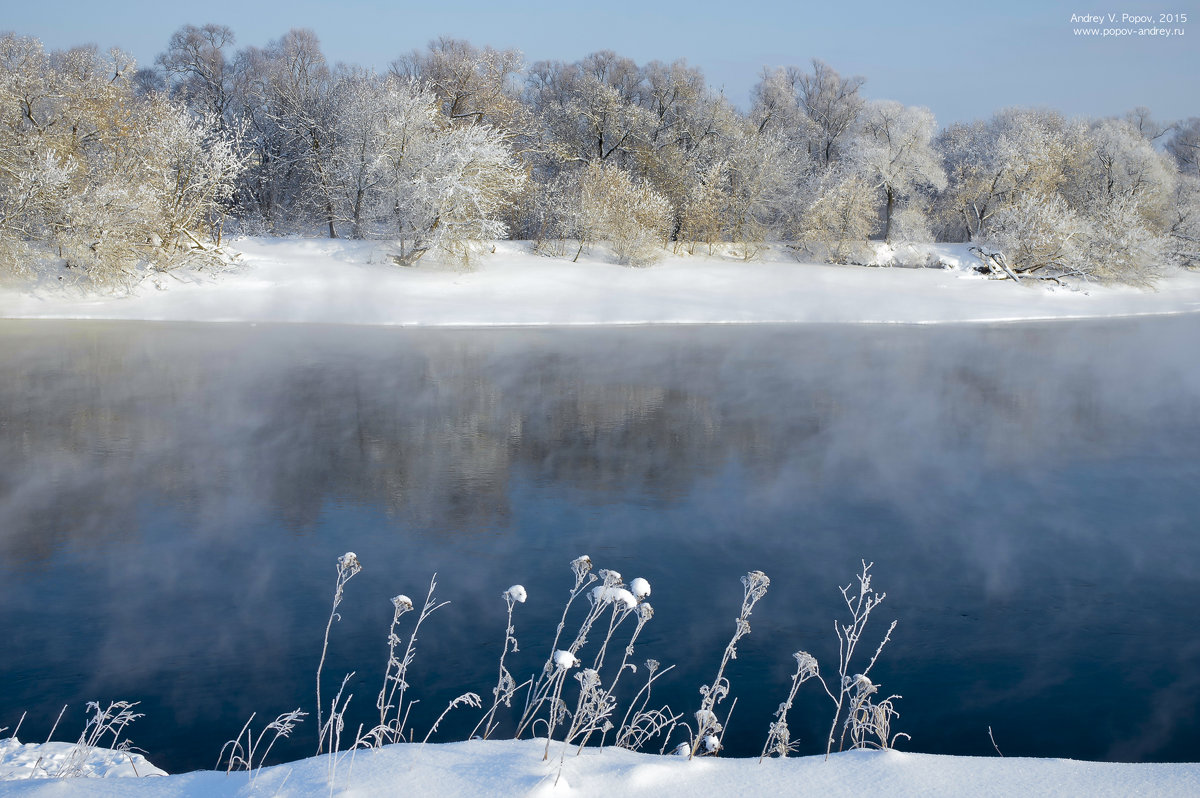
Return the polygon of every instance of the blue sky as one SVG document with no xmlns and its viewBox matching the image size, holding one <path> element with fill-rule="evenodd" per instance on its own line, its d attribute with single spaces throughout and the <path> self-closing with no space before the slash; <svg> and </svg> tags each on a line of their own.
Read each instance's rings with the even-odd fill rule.
<svg viewBox="0 0 1200 798">
<path fill-rule="evenodd" d="M 730 0 L 721 3 L 678 0 L 609 0 L 605 3 L 537 0 L 366 3 L 299 0 L 287 3 L 215 0 L 191 7 L 141 0 L 108 4 L 37 0 L 4 10 L 0 27 L 38 37 L 51 49 L 86 43 L 119 47 L 150 64 L 180 25 L 216 22 L 232 27 L 239 45 L 263 45 L 295 26 L 315 29 L 330 60 L 384 68 L 394 58 L 444 34 L 479 44 L 520 48 L 528 59 L 576 60 L 597 49 L 612 49 L 637 61 L 685 59 L 703 69 L 709 81 L 744 109 L 763 65 L 806 64 L 815 56 L 844 73 L 864 75 L 866 96 L 929 106 L 942 124 L 982 117 L 1009 105 L 1049 106 L 1073 115 L 1113 115 L 1143 104 L 1165 121 L 1200 115 L 1200 2 L 1113 2 L 1109 0 L 1017 0 L 988 6 L 968 0 L 914 4 L 837 0 L 819 3 Z M 1073 34 L 1072 13 L 1160 13 L 1185 12 L 1184 37 L 1087 39 Z"/>
</svg>

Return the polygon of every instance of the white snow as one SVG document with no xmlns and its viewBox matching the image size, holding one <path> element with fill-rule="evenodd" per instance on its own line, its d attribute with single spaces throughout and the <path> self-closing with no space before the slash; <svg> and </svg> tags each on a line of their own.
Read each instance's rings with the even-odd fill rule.
<svg viewBox="0 0 1200 798">
<path fill-rule="evenodd" d="M 553 657 L 553 661 L 556 667 L 560 669 L 565 670 L 578 666 L 580 662 L 577 657 L 567 650 L 555 650 Z"/>
<path fill-rule="evenodd" d="M 527 599 L 527 593 L 525 588 L 521 584 L 516 584 L 508 588 L 503 595 L 510 601 L 520 603 L 524 603 Z"/>
<path fill-rule="evenodd" d="M 559 778 L 560 743 L 552 743 L 550 761 L 543 761 L 545 740 L 474 741 L 424 746 L 404 744 L 346 754 L 333 769 L 325 756 L 264 769 L 257 773 L 252 787 L 248 773 L 197 772 L 167 777 L 135 779 L 75 779 L 70 781 L 0 782 L 0 794 L 56 798 L 60 796 L 131 796 L 135 798 L 209 798 L 213 796 L 447 796 L 652 796 L 666 798 L 673 796 L 798 795 L 842 796 L 885 795 L 891 798 L 951 796 L 1132 796 L 1192 796 L 1200 794 L 1200 764 L 1121 764 L 1042 759 L 987 757 L 952 757 L 896 752 L 858 751 L 838 754 L 770 760 L 660 756 L 610 748 L 567 751 Z M 0 774 L 10 769 L 7 761 L 0 758 Z"/>
<path fill-rule="evenodd" d="M 629 590 L 621 587 L 600 585 L 594 588 L 591 593 L 593 601 L 598 604 L 620 603 L 627 609 L 634 609 L 637 605 L 637 600 Z"/>
<path fill-rule="evenodd" d="M 879 268 L 798 263 L 777 247 L 750 263 L 723 254 L 669 255 L 648 269 L 618 266 L 599 253 L 578 262 L 536 255 L 525 242 L 502 241 L 469 272 L 426 263 L 409 269 L 392 264 L 385 242 L 285 238 L 246 238 L 232 244 L 244 254 L 241 266 L 223 274 L 168 274 L 146 279 L 130 296 L 105 296 L 60 286 L 0 286 L 0 317 L 253 322 L 301 322 L 428 326 L 563 325 L 788 322 L 842 322 L 913 323 L 1026 320 L 1194 312 L 1200 310 L 1200 272 L 1176 272 L 1149 290 L 1126 286 L 1088 285 L 1081 290 L 985 279 L 969 270 L 974 260 L 963 245 L 935 245 L 879 252 L 879 260 L 895 263 L 925 262 L 927 256 L 955 268 Z"/>
<path fill-rule="evenodd" d="M 648 581 L 641 577 L 637 577 L 630 582 L 629 589 L 638 600 L 648 597 L 651 593 L 651 587 Z"/>
<path fill-rule="evenodd" d="M 152 765 L 142 754 L 103 749 L 63 742 L 22 743 L 15 737 L 0 740 L 0 782 L 17 780 L 52 779 L 61 774 L 72 773 L 82 777 L 99 778 L 165 776 L 166 772 Z"/>
</svg>

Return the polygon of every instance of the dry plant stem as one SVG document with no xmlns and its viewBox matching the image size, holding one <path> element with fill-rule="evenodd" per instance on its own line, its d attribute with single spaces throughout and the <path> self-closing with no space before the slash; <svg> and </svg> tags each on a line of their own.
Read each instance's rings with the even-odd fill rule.
<svg viewBox="0 0 1200 798">
<path fill-rule="evenodd" d="M 341 734 L 344 728 L 344 715 L 354 694 L 348 694 L 343 702 L 341 698 L 345 688 L 354 673 L 346 674 L 336 696 L 331 703 L 331 709 L 330 716 L 326 722 L 326 728 L 322 730 L 322 740 L 328 735 L 329 746 L 327 768 L 327 782 L 330 788 L 330 795 L 332 795 L 335 783 L 337 767 L 341 759 L 338 755 Z"/>
<path fill-rule="evenodd" d="M 230 773 L 236 768 L 244 769 L 248 772 L 250 784 L 253 784 L 275 743 L 280 737 L 288 737 L 295 727 L 308 714 L 298 709 L 279 715 L 275 720 L 265 726 L 256 738 L 249 729 L 256 713 L 252 713 L 237 737 L 229 741 L 223 746 L 217 762 L 217 770 L 228 752 L 226 774 Z M 259 753 L 263 741 L 268 732 L 274 731 L 274 735 L 263 751 Z"/>
<path fill-rule="evenodd" d="M 61 720 L 67 709 L 67 705 L 64 705 L 58 717 L 52 727 L 46 739 L 46 743 L 50 741 Z"/>
<path fill-rule="evenodd" d="M 317 721 L 319 740 L 317 755 L 321 754 L 324 739 L 323 734 L 324 727 L 322 713 L 321 684 L 321 676 L 327 653 L 329 638 L 333 622 L 341 617 L 336 611 L 344 596 L 344 586 L 352 577 L 361 571 L 361 565 L 353 552 L 348 552 L 337 559 L 337 578 L 331 611 L 326 627 L 321 654 L 316 675 Z"/>
<path fill-rule="evenodd" d="M 395 649 L 400 641 L 395 630 L 401 616 L 412 609 L 412 605 L 406 596 L 400 595 L 392 599 L 394 612 L 388 635 L 388 658 L 383 685 L 377 698 L 376 706 L 380 713 L 378 729 L 386 728 L 388 710 L 392 708 L 390 702 L 395 686 L 392 676 L 392 669 L 394 665 L 399 665 L 399 661 L 395 658 Z"/>
<path fill-rule="evenodd" d="M 587 643 L 587 636 L 595 622 L 603 613 L 611 602 L 613 606 L 613 613 L 607 634 L 594 661 L 599 664 L 603 662 L 605 652 L 619 622 L 616 616 L 627 615 L 632 608 L 621 609 L 625 606 L 616 596 L 610 595 L 605 591 L 623 589 L 620 575 L 613 571 L 601 570 L 602 587 L 595 588 L 589 596 L 591 607 L 568 651 L 573 655 Z M 577 711 L 564 739 L 564 747 L 582 727 L 585 719 L 594 720 L 608 713 L 600 711 L 599 707 L 608 703 L 607 698 L 599 688 L 598 666 L 587 670 L 592 674 L 586 686 L 582 680 L 584 676 L 577 676 L 581 681 L 581 690 L 577 705 Z M 590 701 L 596 708 L 587 712 L 583 711 L 585 701 Z"/>
<path fill-rule="evenodd" d="M 527 695 L 525 707 L 518 722 L 514 738 L 519 738 L 533 722 L 542 705 L 548 698 L 553 689 L 554 680 L 557 674 L 553 661 L 554 654 L 559 648 L 559 642 L 566 623 L 566 618 L 575 599 L 589 586 L 596 581 L 596 576 L 590 573 L 592 565 L 590 559 L 585 555 L 574 560 L 571 564 L 575 577 L 575 584 L 571 591 L 556 630 L 555 636 L 550 648 L 550 653 L 540 675 L 535 679 L 531 679 L 530 691 Z M 578 648 L 578 636 L 570 649 L 574 653 Z"/>
<path fill-rule="evenodd" d="M 128 741 L 120 742 L 119 739 L 126 726 L 144 715 L 131 711 L 139 702 L 118 701 L 109 703 L 106 708 L 101 708 L 99 702 L 88 702 L 87 707 L 94 714 L 86 722 L 84 730 L 57 772 L 53 774 L 55 778 L 75 777 L 83 775 L 83 766 L 88 750 L 98 747 L 105 736 L 111 734 L 113 739 L 110 747 L 115 750 L 127 752 L 131 747 Z"/>
<path fill-rule="evenodd" d="M 423 748 L 430 738 L 437 730 L 441 722 L 450 711 L 462 704 L 477 708 L 482 707 L 482 701 L 478 694 L 472 692 L 468 692 L 453 699 L 434 722 L 424 738 L 423 737 L 421 748 Z"/>
<path fill-rule="evenodd" d="M 236 738 L 225 743 L 220 752 L 215 769 L 219 769 L 221 761 L 225 758 L 226 751 L 230 749 L 230 756 L 226 771 L 227 775 L 232 772 L 236 762 L 246 761 L 236 753 L 241 749 L 241 738 L 246 735 L 257 712 L 252 712 L 250 716 Z"/>
<path fill-rule="evenodd" d="M 602 705 L 609 708 L 604 714 L 593 717 L 583 716 L 582 711 L 583 692 L 581 690 L 580 701 L 575 720 L 580 724 L 577 730 L 573 724 L 571 733 L 567 736 L 566 741 L 570 741 L 580 734 L 584 735 L 579 744 L 580 753 L 594 732 L 601 730 L 603 735 L 607 730 L 601 725 L 616 707 L 615 691 L 617 684 L 627 667 L 636 670 L 628 661 L 633 654 L 636 641 L 645 625 L 653 616 L 653 607 L 647 602 L 643 602 L 632 608 L 622 608 L 620 604 L 614 603 L 614 622 L 610 622 L 610 630 L 592 668 L 598 672 L 603 663 L 604 653 L 617 627 L 631 614 L 636 614 L 637 620 L 636 625 L 625 648 L 621 663 L 608 687 L 602 690 Z"/>
<path fill-rule="evenodd" d="M 343 681 L 331 704 L 331 712 L 321 731 L 322 746 L 327 739 L 330 745 L 328 751 L 331 755 L 339 751 L 340 735 L 344 727 L 344 715 L 353 694 L 347 695 L 343 703 L 342 695 L 349 681 L 355 674 L 351 672 L 344 676 Z"/>
<path fill-rule="evenodd" d="M 668 708 L 647 712 L 645 709 L 649 702 L 653 683 L 664 674 L 673 669 L 673 665 L 659 671 L 659 663 L 655 660 L 648 660 L 645 665 L 649 674 L 646 682 L 634 696 L 622 720 L 614 744 L 622 748 L 637 750 L 651 737 L 665 728 L 668 722 L 673 726 L 682 715 L 672 715 Z M 642 723 L 649 724 L 643 727 Z"/>
<path fill-rule="evenodd" d="M 553 689 L 551 701 L 550 716 L 548 723 L 546 744 L 544 752 L 543 761 L 548 761 L 549 748 L 553 735 L 553 731 L 559 721 L 561 711 L 565 709 L 562 705 L 560 696 L 566 677 L 567 669 L 558 667 L 551 682 Z"/>
<path fill-rule="evenodd" d="M 510 642 L 514 652 L 518 651 L 516 638 L 514 636 L 515 631 L 512 620 L 515 600 L 507 591 L 503 596 L 507 605 L 507 619 L 505 640 L 499 665 L 499 671 L 497 685 L 493 690 L 494 700 L 489 710 L 477 724 L 472 731 L 470 737 L 474 738 L 481 727 L 483 728 L 482 738 L 486 740 L 496 728 L 494 720 L 502 695 L 506 696 L 504 702 L 507 706 L 511 706 L 511 698 L 520 687 L 512 684 L 513 680 L 504 665 L 505 658 L 508 652 Z"/>
<path fill-rule="evenodd" d="M 850 624 L 842 624 L 835 621 L 835 632 L 839 646 L 839 688 L 836 697 L 823 678 L 818 677 L 835 706 L 835 712 L 827 738 L 826 759 L 832 751 L 837 727 L 850 692 L 853 688 L 855 680 L 849 678 L 850 665 L 858 643 L 872 611 L 886 598 L 886 593 L 878 593 L 872 589 L 870 570 L 874 563 L 867 564 L 864 559 L 858 578 L 859 590 L 855 597 L 850 592 L 853 583 L 840 588 L 845 603 L 851 614 Z M 870 661 L 860 675 L 865 678 L 873 667 L 896 625 L 893 621 Z"/>
<path fill-rule="evenodd" d="M 22 715 L 12 733 L 12 738 L 17 738 L 21 727 L 22 726 L 28 712 L 23 712 Z M 1 733 L 4 730 L 0 730 Z"/>
<path fill-rule="evenodd" d="M 407 643 L 404 658 L 400 661 L 395 677 L 394 693 L 396 700 L 396 716 L 398 725 L 394 728 L 395 740 L 403 738 L 403 725 L 414 702 L 410 700 L 406 708 L 403 701 L 409 685 L 407 681 L 407 670 L 415 658 L 415 645 L 421 624 L 434 612 L 451 602 L 438 602 L 433 595 L 437 585 L 437 574 L 433 573 L 426 599 Z M 403 720 L 401 714 L 402 707 L 404 709 Z"/>
<path fill-rule="evenodd" d="M 730 660 L 736 658 L 736 645 L 740 638 L 750 633 L 749 617 L 755 604 L 765 595 L 771 581 L 762 571 L 752 571 L 741 578 L 744 591 L 743 603 L 738 617 L 735 621 L 735 631 L 725 650 L 713 684 L 699 688 L 702 695 L 701 709 L 696 712 L 697 729 L 690 747 L 689 758 L 693 758 L 706 737 L 711 733 L 719 733 L 721 728 L 713 711 L 715 707 L 729 692 L 729 684 L 724 675 L 724 671 Z"/>
<path fill-rule="evenodd" d="M 604 640 L 597 653 L 594 659 L 592 668 L 597 671 L 602 668 L 606 654 L 608 645 L 614 635 L 616 630 L 625 619 L 632 612 L 632 608 L 626 608 L 618 602 L 613 602 L 613 610 L 610 620 L 609 627 Z"/>
<path fill-rule="evenodd" d="M 797 663 L 797 670 L 793 676 L 790 689 L 786 701 L 780 704 L 775 714 L 775 721 L 771 724 L 767 741 L 760 756 L 759 763 L 770 753 L 777 753 L 784 758 L 793 748 L 786 720 L 787 713 L 792 707 L 796 695 L 801 684 L 819 674 L 817 660 L 806 652 L 797 650 L 793 655 Z"/>
</svg>

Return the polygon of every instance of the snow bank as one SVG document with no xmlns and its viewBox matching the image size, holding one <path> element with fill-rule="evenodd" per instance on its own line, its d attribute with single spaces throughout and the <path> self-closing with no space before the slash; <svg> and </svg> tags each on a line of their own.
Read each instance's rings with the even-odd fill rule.
<svg viewBox="0 0 1200 798">
<path fill-rule="evenodd" d="M 0 317 L 253 322 L 297 322 L 427 326 L 560 325 L 806 322 L 916 323 L 1023 320 L 1195 312 L 1200 309 L 1200 273 L 1181 272 L 1161 281 L 1156 291 L 1120 286 L 1089 286 L 1084 290 L 987 280 L 969 271 L 972 259 L 960 245 L 932 245 L 913 253 L 882 253 L 896 262 L 929 259 L 955 268 L 878 268 L 795 263 L 786 253 L 769 250 L 763 260 L 744 262 L 730 257 L 670 255 L 654 267 L 638 269 L 583 256 L 579 263 L 536 255 L 523 242 L 503 242 L 470 273 L 428 264 L 406 269 L 392 264 L 382 242 L 252 238 L 234 242 L 244 255 L 241 268 L 221 275 L 181 274 L 159 275 L 143 282 L 130 297 L 86 295 L 57 287 L 34 289 L 0 288 Z"/>
<path fill-rule="evenodd" d="M 0 740 L 0 781 L 54 779 L 58 774 L 71 773 L 85 777 L 121 778 L 128 777 L 166 776 L 166 772 L 150 764 L 141 754 L 94 748 L 62 742 L 32 743 L 24 744 L 14 737 Z M 0 786 L 0 794 L 6 791 Z"/>
<path fill-rule="evenodd" d="M 68 782 L 0 783 L 0 795 L 45 796 L 127 796 L 152 798 L 256 795 L 301 796 L 380 796 L 384 795 L 455 796 L 670 796 L 797 795 L 845 796 L 886 795 L 893 797 L 987 795 L 1188 796 L 1200 794 L 1200 764 L 1122 764 L 1016 758 L 949 757 L 895 752 L 857 751 L 833 755 L 828 762 L 817 756 L 759 762 L 753 759 L 687 758 L 634 753 L 618 749 L 586 749 L 580 757 L 569 751 L 559 772 L 561 744 L 552 744 L 550 762 L 543 761 L 544 740 L 465 742 L 436 745 L 400 745 L 343 755 L 335 764 L 326 756 L 268 768 L 254 775 L 205 772 L 139 780 L 77 779 Z"/>
</svg>

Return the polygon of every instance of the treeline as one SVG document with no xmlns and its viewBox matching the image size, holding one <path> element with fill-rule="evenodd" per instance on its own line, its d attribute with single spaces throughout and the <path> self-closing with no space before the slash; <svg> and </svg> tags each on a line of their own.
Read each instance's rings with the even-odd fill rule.
<svg viewBox="0 0 1200 798">
<path fill-rule="evenodd" d="M 768 241 L 782 241 L 801 258 L 856 263 L 869 257 L 869 241 L 972 241 L 996 274 L 1147 281 L 1169 263 L 1200 263 L 1200 118 L 1160 125 L 1142 108 L 1120 118 L 1081 120 L 1046 110 L 1006 109 L 985 120 L 939 129 L 929 109 L 864 98 L 862 77 L 845 77 L 824 63 L 764 71 L 747 114 L 740 112 L 685 62 L 639 64 L 605 50 L 573 62 L 524 62 L 521 54 L 444 38 L 393 62 L 385 75 L 327 61 L 313 32 L 294 29 L 267 46 L 237 49 L 229 27 L 188 25 L 177 31 L 152 66 L 137 69 L 127 56 L 84 48 L 48 54 L 34 38 L 0 35 L 0 257 L 17 270 L 55 259 L 100 282 L 218 255 L 223 230 L 260 234 L 304 233 L 393 240 L 397 263 L 412 264 L 428 253 L 465 262 L 489 240 L 507 236 L 535 241 L 542 250 L 569 257 L 601 244 L 622 263 L 649 264 L 669 246 L 688 250 L 730 242 L 749 259 Z"/>
</svg>

